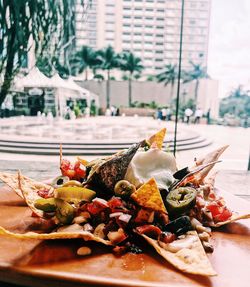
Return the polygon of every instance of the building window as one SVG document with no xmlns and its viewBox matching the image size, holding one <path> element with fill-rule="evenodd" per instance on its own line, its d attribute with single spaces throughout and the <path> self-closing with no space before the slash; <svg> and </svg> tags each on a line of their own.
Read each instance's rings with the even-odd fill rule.
<svg viewBox="0 0 250 287">
<path fill-rule="evenodd" d="M 196 24 L 196 20 L 192 19 L 190 20 L 189 21 L 189 22 L 191 25 L 195 25 Z"/>
<path fill-rule="evenodd" d="M 164 21 L 164 18 L 157 17 L 156 20 L 163 21 Z"/>
<path fill-rule="evenodd" d="M 161 34 L 156 34 L 156 37 L 163 37 L 163 35 Z"/>
</svg>

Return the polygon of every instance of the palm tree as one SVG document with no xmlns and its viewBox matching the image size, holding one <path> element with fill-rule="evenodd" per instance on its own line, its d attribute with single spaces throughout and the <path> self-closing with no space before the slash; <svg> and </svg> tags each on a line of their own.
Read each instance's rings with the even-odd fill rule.
<svg viewBox="0 0 250 287">
<path fill-rule="evenodd" d="M 120 58 L 119 56 L 114 50 L 111 46 L 109 46 L 101 50 L 97 51 L 97 55 L 101 58 L 102 62 L 102 63 L 100 66 L 100 68 L 107 71 L 107 75 L 106 92 L 106 107 L 109 108 L 110 106 L 110 80 L 111 78 L 110 73 L 112 69 L 117 68 L 119 67 L 120 63 Z"/>
<path fill-rule="evenodd" d="M 195 106 L 197 106 L 197 102 L 199 85 L 200 79 L 209 77 L 206 71 L 206 67 L 202 67 L 202 65 L 200 64 L 196 64 L 191 61 L 192 69 L 188 71 L 184 71 L 183 74 L 183 83 L 187 83 L 190 82 L 195 81 L 195 90 L 194 94 Z"/>
<path fill-rule="evenodd" d="M 87 46 L 83 46 L 78 52 L 77 50 L 75 57 L 73 67 L 74 69 L 74 63 L 78 70 L 78 74 L 83 72 L 84 70 L 85 72 L 85 81 L 89 80 L 88 79 L 88 69 L 94 69 L 98 66 L 102 64 L 102 59 L 98 55 L 91 47 Z"/>
<path fill-rule="evenodd" d="M 129 73 L 128 82 L 128 99 L 129 107 L 131 107 L 132 103 L 132 80 L 135 73 L 140 74 L 143 69 L 143 66 L 140 58 L 135 56 L 133 53 L 129 52 L 124 52 L 121 57 L 121 70 L 130 72 Z"/>
<path fill-rule="evenodd" d="M 169 85 L 170 83 L 171 87 L 171 98 L 170 102 L 173 98 L 174 86 L 176 80 L 178 76 L 178 70 L 177 65 L 167 64 L 164 68 L 164 70 L 160 73 L 156 75 L 156 78 L 159 83 L 163 82 L 165 86 Z"/>
</svg>

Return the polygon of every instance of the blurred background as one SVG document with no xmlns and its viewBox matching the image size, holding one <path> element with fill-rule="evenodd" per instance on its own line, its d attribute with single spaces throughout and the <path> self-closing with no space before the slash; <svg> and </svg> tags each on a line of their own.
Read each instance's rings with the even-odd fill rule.
<svg viewBox="0 0 250 287">
<path fill-rule="evenodd" d="M 58 143 L 63 143 L 65 155 L 71 158 L 80 153 L 87 158 L 108 155 L 150 134 L 159 128 L 167 126 L 168 136 L 165 146 L 166 150 L 173 150 L 176 139 L 177 157 L 180 165 L 185 165 L 195 157 L 223 144 L 231 144 L 220 167 L 225 170 L 236 170 L 245 171 L 250 168 L 249 158 L 250 120 L 250 58 L 249 54 L 250 2 L 246 0 L 134 0 L 70 0 L 6 1 L 0 0 L 0 135 L 0 159 L 4 168 L 7 164 L 10 169 L 17 169 L 24 162 L 58 162 Z M 177 139 L 173 136 L 178 121 Z"/>
</svg>

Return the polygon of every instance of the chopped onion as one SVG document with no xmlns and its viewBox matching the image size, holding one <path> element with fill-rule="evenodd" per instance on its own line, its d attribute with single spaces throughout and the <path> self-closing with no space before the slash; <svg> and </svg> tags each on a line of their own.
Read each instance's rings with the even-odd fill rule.
<svg viewBox="0 0 250 287">
<path fill-rule="evenodd" d="M 123 215 L 123 213 L 121 212 L 114 212 L 116 213 L 112 213 L 108 216 L 111 218 L 117 217 Z"/>
<path fill-rule="evenodd" d="M 94 202 L 99 203 L 104 206 L 107 207 L 108 207 L 108 202 L 105 200 L 101 198 L 97 198 L 99 197 L 95 198 L 91 201 Z"/>
<path fill-rule="evenodd" d="M 85 231 L 92 232 L 93 231 L 93 227 L 88 223 L 86 223 L 85 225 L 84 223 L 83 230 Z"/>
<path fill-rule="evenodd" d="M 128 214 L 122 214 L 119 216 L 119 220 L 124 222 L 127 223 L 129 222 L 132 216 Z"/>
</svg>

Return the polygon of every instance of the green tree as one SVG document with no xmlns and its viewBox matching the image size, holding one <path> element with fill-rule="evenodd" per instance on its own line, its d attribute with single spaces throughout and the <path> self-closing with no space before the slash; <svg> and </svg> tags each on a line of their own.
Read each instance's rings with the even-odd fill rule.
<svg viewBox="0 0 250 287">
<path fill-rule="evenodd" d="M 129 52 L 124 52 L 121 56 L 121 65 L 120 63 L 121 70 L 126 71 L 124 72 L 129 72 L 128 81 L 128 103 L 130 108 L 132 104 L 132 81 L 135 75 L 135 73 L 139 74 L 143 70 L 143 66 L 141 60 L 141 58 L 135 56 L 133 53 Z"/>
<path fill-rule="evenodd" d="M 97 51 L 97 55 L 101 57 L 102 61 L 102 63 L 100 66 L 101 69 L 106 70 L 107 74 L 106 93 L 106 107 L 109 108 L 110 106 L 110 84 L 111 76 L 110 74 L 111 70 L 116 69 L 114 68 L 119 68 L 120 64 L 120 57 L 114 50 L 111 46 L 109 46 L 101 50 Z"/>
<path fill-rule="evenodd" d="M 202 65 L 200 64 L 196 64 L 192 62 L 189 63 L 192 65 L 192 69 L 191 69 L 187 71 L 183 71 L 183 83 L 187 83 L 190 82 L 195 81 L 195 87 L 194 96 L 195 106 L 197 106 L 198 91 L 199 87 L 200 79 L 205 78 L 209 78 L 208 73 L 207 75 L 206 67 L 202 67 Z"/>
<path fill-rule="evenodd" d="M 92 69 L 94 70 L 101 66 L 102 64 L 102 59 L 92 48 L 87 46 L 83 46 L 80 50 L 76 52 L 74 64 L 76 65 L 76 69 L 78 70 L 78 73 L 83 73 L 81 72 L 85 71 L 85 79 L 87 82 L 88 78 L 88 69 Z"/>
<path fill-rule="evenodd" d="M 244 116 L 250 117 L 250 92 L 245 90 L 244 90 L 242 86 L 240 86 L 231 91 L 228 97 L 223 98 L 220 102 L 220 116 L 223 116 L 222 117 L 226 114 L 232 114 L 236 116 L 237 117 L 246 117 Z"/>
<path fill-rule="evenodd" d="M 27 56 L 33 42 L 35 54 L 41 56 L 47 55 L 47 57 L 58 57 L 63 56 L 66 66 L 68 57 L 74 46 L 75 25 L 73 20 L 75 17 L 75 0 L 17 0 L 0 0 L 0 29 L 1 33 L 0 48 L 0 73 L 2 76 L 2 81 L 0 95 L 0 107 L 8 93 L 15 75 L 19 72 L 20 68 L 25 66 L 27 62 Z M 87 7 L 87 5 L 85 1 L 81 3 Z"/>
<path fill-rule="evenodd" d="M 178 70 L 177 65 L 175 65 L 169 64 L 165 66 L 163 71 L 156 75 L 156 78 L 158 82 L 162 83 L 166 86 L 170 84 L 171 88 L 171 97 L 170 102 L 173 98 L 174 86 L 176 80 L 178 76 Z"/>
</svg>

